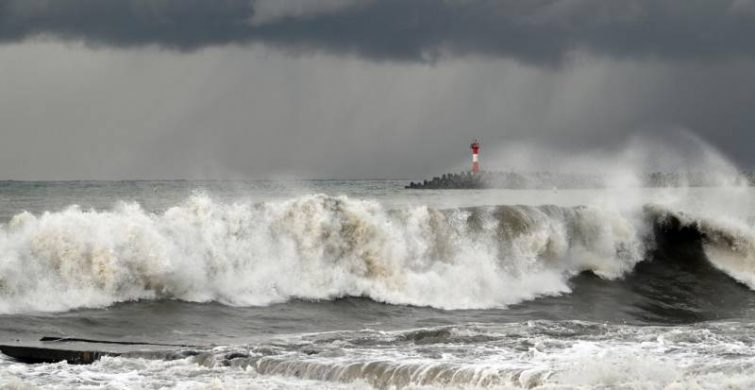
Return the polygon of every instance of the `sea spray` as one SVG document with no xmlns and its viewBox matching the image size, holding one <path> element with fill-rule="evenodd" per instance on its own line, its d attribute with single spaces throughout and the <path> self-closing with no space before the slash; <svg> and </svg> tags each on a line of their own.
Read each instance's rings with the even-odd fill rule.
<svg viewBox="0 0 755 390">
<path fill-rule="evenodd" d="M 379 202 L 315 194 L 279 201 L 256 203 L 249 201 L 222 203 L 205 196 L 195 196 L 161 213 L 148 213 L 135 203 L 124 203 L 108 211 L 83 210 L 77 207 L 36 215 L 20 213 L 0 233 L 0 312 L 59 311 L 84 307 L 102 307 L 118 302 L 146 299 L 173 299 L 197 302 L 215 301 L 230 305 L 263 305 L 295 299 L 324 300 L 347 296 L 363 296 L 381 302 L 453 309 L 501 307 L 535 297 L 569 292 L 568 277 L 587 270 L 605 278 L 618 278 L 645 257 L 644 228 L 633 219 L 611 210 L 586 207 L 567 208 L 554 206 L 504 206 L 437 210 L 423 206 L 386 210 Z"/>
</svg>

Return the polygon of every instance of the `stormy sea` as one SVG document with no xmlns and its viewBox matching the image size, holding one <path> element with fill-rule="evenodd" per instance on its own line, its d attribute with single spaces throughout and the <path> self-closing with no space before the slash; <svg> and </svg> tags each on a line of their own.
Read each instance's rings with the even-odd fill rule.
<svg viewBox="0 0 755 390">
<path fill-rule="evenodd" d="M 43 337 L 125 342 L 130 353 L 104 357 L 90 364 L 48 363 L 28 364 L 0 354 L 0 388 L 239 389 L 499 388 L 504 389 L 704 389 L 755 388 L 755 205 L 751 186 L 734 183 L 656 188 L 628 185 L 597 189 L 481 190 L 404 190 L 407 181 L 382 180 L 326 181 L 180 181 L 0 182 L 0 344 L 35 343 Z"/>
</svg>

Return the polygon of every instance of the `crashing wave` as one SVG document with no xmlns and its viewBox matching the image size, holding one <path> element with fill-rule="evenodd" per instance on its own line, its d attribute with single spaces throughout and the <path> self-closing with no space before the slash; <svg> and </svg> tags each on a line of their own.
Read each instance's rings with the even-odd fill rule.
<svg viewBox="0 0 755 390">
<path fill-rule="evenodd" d="M 660 230 L 662 235 L 681 234 L 684 240 L 690 243 L 699 245 L 706 259 L 715 267 L 736 280 L 746 285 L 751 289 L 755 289 L 755 230 L 746 220 L 721 217 L 716 218 L 710 216 L 704 217 L 683 212 L 670 210 L 656 205 L 649 205 L 644 208 L 656 224 L 656 230 Z"/>
<path fill-rule="evenodd" d="M 199 195 L 159 214 L 147 212 L 137 204 L 123 204 L 110 211 L 83 210 L 74 206 L 58 212 L 47 212 L 37 216 L 27 213 L 16 215 L 7 226 L 0 228 L 0 313 L 36 311 L 62 311 L 74 308 L 106 306 L 118 302 L 146 299 L 173 299 L 197 302 L 215 301 L 230 305 L 264 305 L 293 299 L 324 300 L 347 296 L 362 296 L 381 302 L 455 309 L 502 307 L 539 296 L 567 293 L 569 277 L 586 270 L 608 279 L 619 278 L 645 258 L 647 229 L 640 216 L 627 216 L 615 211 L 591 207 L 505 206 L 441 210 L 421 206 L 388 211 L 379 202 L 321 195 L 309 195 L 283 201 L 220 203 Z"/>
</svg>

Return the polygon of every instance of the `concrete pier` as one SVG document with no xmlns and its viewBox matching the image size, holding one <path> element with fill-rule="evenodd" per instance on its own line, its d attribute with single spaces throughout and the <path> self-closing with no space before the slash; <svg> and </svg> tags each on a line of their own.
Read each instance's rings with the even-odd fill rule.
<svg viewBox="0 0 755 390">
<path fill-rule="evenodd" d="M 605 188 L 611 185 L 611 177 L 586 173 L 526 172 L 482 171 L 475 173 L 468 172 L 448 173 L 418 182 L 412 182 L 404 187 L 408 189 L 552 189 L 586 189 Z M 661 172 L 641 173 L 637 175 L 636 186 L 645 187 L 717 186 L 721 185 L 719 177 L 710 173 L 693 171 L 695 172 Z M 755 173 L 742 172 L 739 180 L 746 185 L 755 185 Z"/>
<path fill-rule="evenodd" d="M 106 356 L 123 356 L 160 358 L 165 359 L 180 358 L 196 354 L 195 350 L 203 347 L 190 345 L 151 343 L 131 341 L 113 341 L 76 338 L 43 337 L 37 341 L 35 340 L 25 341 L 17 340 L 0 344 L 0 352 L 20 362 L 33 364 L 38 363 L 55 363 L 64 361 L 70 364 L 90 364 Z"/>
<path fill-rule="evenodd" d="M 0 352 L 17 360 L 24 363 L 53 363 L 65 361 L 71 364 L 90 364 L 104 356 L 119 356 L 121 353 L 107 351 L 52 348 L 40 346 L 16 345 L 0 345 Z"/>
</svg>

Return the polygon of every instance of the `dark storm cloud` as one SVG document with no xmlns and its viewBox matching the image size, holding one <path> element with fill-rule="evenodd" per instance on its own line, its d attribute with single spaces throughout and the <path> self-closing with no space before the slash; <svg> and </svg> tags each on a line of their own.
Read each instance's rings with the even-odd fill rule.
<svg viewBox="0 0 755 390">
<path fill-rule="evenodd" d="M 629 0 L 623 1 L 587 0 L 269 0 L 0 0 L 0 41 L 13 42 L 39 36 L 85 41 L 89 44 L 122 47 L 157 45 L 168 49 L 193 50 L 212 45 L 261 43 L 286 49 L 354 54 L 377 60 L 429 61 L 445 56 L 468 55 L 507 57 L 533 63 L 556 63 L 576 49 L 613 57 L 655 57 L 667 59 L 709 59 L 753 56 L 755 50 L 755 2 L 748 0 Z"/>
</svg>

